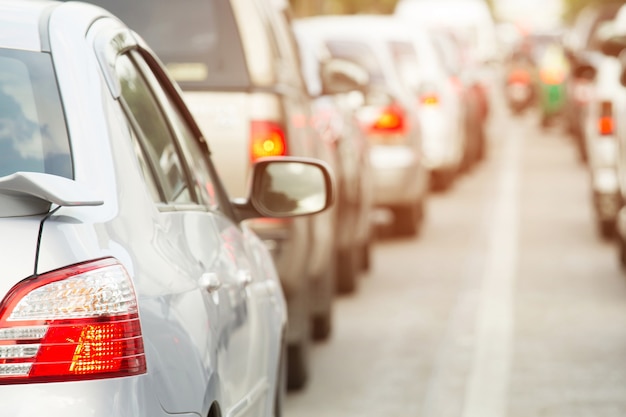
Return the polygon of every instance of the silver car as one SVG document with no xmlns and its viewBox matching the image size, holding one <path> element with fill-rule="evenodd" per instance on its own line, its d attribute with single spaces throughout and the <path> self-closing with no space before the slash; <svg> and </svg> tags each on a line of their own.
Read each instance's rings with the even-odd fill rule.
<svg viewBox="0 0 626 417">
<path fill-rule="evenodd" d="M 228 193 L 235 198 L 245 197 L 252 164 L 257 158 L 268 156 L 291 156 L 324 158 L 323 150 L 314 130 L 310 125 L 310 101 L 298 64 L 298 53 L 289 22 L 289 4 L 282 0 L 190 0 L 182 2 L 169 0 L 87 0 L 113 12 L 149 43 L 184 92 L 184 98 L 211 148 L 216 168 Z M 309 353 L 312 335 L 327 335 L 331 328 L 332 316 L 334 265 L 332 246 L 333 215 L 324 213 L 320 216 L 280 219 L 252 219 L 249 225 L 268 247 L 276 265 L 288 307 L 287 352 L 287 371 L 288 387 L 295 390 L 305 387 L 310 371 Z"/>
<path fill-rule="evenodd" d="M 287 217 L 320 212 L 332 202 L 332 182 L 326 166 L 313 160 L 291 158 L 259 160 L 252 168 L 248 198 L 230 202 L 198 129 L 177 88 L 153 53 L 139 37 L 102 8 L 82 3 L 10 0 L 0 2 L 0 250 L 4 257 L 0 270 L 0 399 L 3 416 L 102 416 L 278 416 L 283 383 L 281 367 L 287 316 L 285 300 L 269 250 L 241 221 L 255 217 Z"/>
</svg>

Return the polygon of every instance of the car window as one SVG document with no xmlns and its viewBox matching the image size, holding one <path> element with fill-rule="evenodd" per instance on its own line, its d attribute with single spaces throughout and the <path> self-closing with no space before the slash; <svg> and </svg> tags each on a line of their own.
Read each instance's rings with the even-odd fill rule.
<svg viewBox="0 0 626 417">
<path fill-rule="evenodd" d="M 121 85 L 121 96 L 131 113 L 139 132 L 140 138 L 146 155 L 162 189 L 161 202 L 172 203 L 194 203 L 173 134 L 151 90 L 135 64 L 127 55 L 122 55 L 116 60 L 115 69 Z"/>
<path fill-rule="evenodd" d="M 73 179 L 73 169 L 68 135 L 62 106 L 50 56 L 45 53 L 0 49 L 0 176 L 9 175 L 18 171 L 23 171 L 53 174 Z"/>
<path fill-rule="evenodd" d="M 419 87 L 421 71 L 417 53 L 414 47 L 409 42 L 395 41 L 389 41 L 387 44 L 391 53 L 392 58 L 394 62 L 394 68 L 398 76 L 404 84 L 413 88 Z"/>
<path fill-rule="evenodd" d="M 385 79 L 381 67 L 374 53 L 366 43 L 354 41 L 327 40 L 326 45 L 332 56 L 335 57 L 350 60 L 359 64 L 368 70 L 371 82 L 375 84 L 385 84 Z"/>
<path fill-rule="evenodd" d="M 133 54 L 134 60 L 140 68 L 158 99 L 173 128 L 191 171 L 195 192 L 210 209 L 215 210 L 219 209 L 217 190 L 209 165 L 207 144 L 200 144 L 193 129 L 185 118 L 171 94 L 171 86 L 164 85 L 155 75 L 146 61 L 138 54 Z"/>
<path fill-rule="evenodd" d="M 247 88 L 250 83 L 241 42 L 229 1 L 214 0 L 85 0 L 103 7 L 121 19 L 151 46 L 176 80 L 185 89 L 232 88 Z"/>
</svg>

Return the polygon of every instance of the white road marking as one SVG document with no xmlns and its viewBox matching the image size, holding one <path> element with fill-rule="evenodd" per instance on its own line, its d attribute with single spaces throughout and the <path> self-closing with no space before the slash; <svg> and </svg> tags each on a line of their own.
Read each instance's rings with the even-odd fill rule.
<svg viewBox="0 0 626 417">
<path fill-rule="evenodd" d="M 479 308 L 476 320 L 476 333 L 473 359 L 467 384 L 462 417 L 502 417 L 506 416 L 513 337 L 513 293 L 517 263 L 519 191 L 520 187 L 519 183 L 521 142 L 520 131 L 512 132 L 504 139 L 499 182 L 495 197 L 493 214 Z"/>
</svg>

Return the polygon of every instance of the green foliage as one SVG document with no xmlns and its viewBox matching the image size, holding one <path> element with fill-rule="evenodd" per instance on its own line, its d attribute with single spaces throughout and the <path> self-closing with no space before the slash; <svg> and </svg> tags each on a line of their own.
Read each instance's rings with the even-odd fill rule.
<svg viewBox="0 0 626 417">
<path fill-rule="evenodd" d="M 290 0 L 294 13 L 297 17 L 301 17 L 324 14 L 349 14 L 368 13 L 389 14 L 393 12 L 397 0 Z"/>
<path fill-rule="evenodd" d="M 571 22 L 580 11 L 581 10 L 588 5 L 594 4 L 613 3 L 619 2 L 622 3 L 626 3 L 626 0 L 622 1 L 610 0 L 562 0 L 563 4 L 564 11 L 564 15 L 563 17 L 566 22 Z"/>
</svg>

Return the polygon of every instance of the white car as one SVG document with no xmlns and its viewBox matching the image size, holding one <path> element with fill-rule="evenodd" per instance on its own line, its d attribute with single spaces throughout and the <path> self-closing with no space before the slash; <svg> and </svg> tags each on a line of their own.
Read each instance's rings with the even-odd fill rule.
<svg viewBox="0 0 626 417">
<path fill-rule="evenodd" d="M 269 251 L 243 220 L 255 217 L 284 218 L 313 213 L 328 207 L 332 180 L 324 164 L 304 158 L 264 159 L 252 167 L 248 197 L 236 202 L 229 199 L 211 158 L 206 143 L 179 90 L 153 52 L 138 35 L 101 7 L 79 2 L 5 0 L 0 2 L 0 251 L 0 399 L 3 415 L 72 417 L 279 416 L 284 383 L 283 370 L 287 313 L 284 295 Z"/>
<path fill-rule="evenodd" d="M 435 46 L 433 37 L 429 32 L 407 25 L 407 33 L 409 33 L 413 49 L 400 42 L 389 42 L 395 65 L 404 84 L 409 87 L 418 108 L 417 112 L 422 130 L 422 145 L 426 165 L 431 174 L 431 185 L 438 189 L 447 189 L 463 167 L 468 143 L 466 124 L 466 102 L 459 92 L 460 87 L 449 75 L 442 59 Z M 399 20 L 398 24 L 407 22 Z"/>
<path fill-rule="evenodd" d="M 296 20 L 294 24 L 301 33 L 316 42 L 323 43 L 333 57 L 356 62 L 370 73 L 370 93 L 366 95 L 366 102 L 359 112 L 359 119 L 369 142 L 370 158 L 374 181 L 374 205 L 379 208 L 388 209 L 392 211 L 394 232 L 401 235 L 416 235 L 422 220 L 429 187 L 429 174 L 422 144 L 423 132 L 416 106 L 417 99 L 403 80 L 394 62 L 392 46 L 412 50 L 413 43 L 401 24 L 391 16 L 319 16 Z"/>
</svg>

